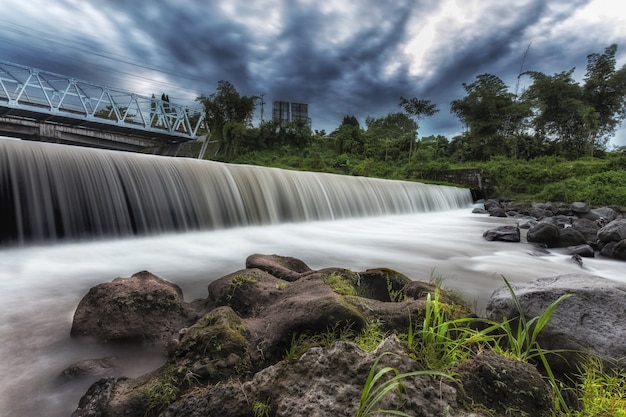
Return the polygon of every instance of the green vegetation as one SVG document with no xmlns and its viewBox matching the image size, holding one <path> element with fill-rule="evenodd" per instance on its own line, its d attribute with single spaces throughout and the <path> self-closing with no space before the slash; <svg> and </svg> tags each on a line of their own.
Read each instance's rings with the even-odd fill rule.
<svg viewBox="0 0 626 417">
<path fill-rule="evenodd" d="M 236 274 L 238 275 L 233 276 L 230 283 L 230 291 L 227 297 L 231 300 L 235 294 L 237 290 L 239 290 L 244 287 L 249 286 L 256 283 L 257 279 L 251 276 L 240 274 Z"/>
<path fill-rule="evenodd" d="M 589 357 L 582 367 L 577 384 L 577 391 L 580 401 L 580 410 L 576 410 L 568 413 L 568 417 L 626 417 L 626 371 L 619 368 L 615 368 L 611 370 L 605 370 L 601 360 L 593 357 Z"/>
<path fill-rule="evenodd" d="M 335 293 L 342 295 L 357 295 L 357 291 L 351 280 L 347 278 L 336 272 L 326 275 L 323 280 L 326 284 L 332 288 Z"/>
<path fill-rule="evenodd" d="M 269 399 L 264 402 L 258 401 L 254 401 L 252 409 L 253 409 L 253 413 L 254 417 L 269 417 L 271 410 L 270 401 Z"/>
<path fill-rule="evenodd" d="M 403 336 L 416 359 L 422 363 L 427 370 L 402 374 L 396 368 L 384 367 L 379 370 L 379 362 L 385 354 L 378 357 L 371 369 L 362 391 L 358 416 L 380 415 L 384 414 L 404 416 L 409 415 L 399 410 L 382 410 L 375 407 L 391 391 L 402 395 L 402 380 L 420 375 L 428 375 L 453 378 L 453 370 L 460 363 L 483 349 L 490 349 L 494 352 L 524 362 L 532 361 L 541 365 L 545 376 L 555 394 L 554 417 L 626 417 L 626 375 L 624 369 L 617 366 L 606 372 L 600 359 L 588 356 L 572 386 L 556 379 L 546 358 L 547 355 L 560 353 L 542 349 L 537 341 L 538 335 L 545 327 L 558 305 L 570 295 L 565 294 L 553 302 L 541 315 L 528 319 L 523 314 L 520 303 L 508 281 L 503 277 L 519 313 L 513 320 L 504 317 L 501 322 L 485 321 L 488 325 L 481 330 L 475 330 L 470 326 L 472 318 L 454 318 L 447 310 L 448 306 L 440 301 L 438 291 L 427 295 L 425 314 L 421 327 L 414 329 L 412 324 L 408 330 L 408 334 Z M 576 408 L 566 401 L 567 397 L 576 399 Z"/>
<path fill-rule="evenodd" d="M 626 204 L 623 170 L 626 166 L 626 149 L 607 150 L 607 144 L 626 116 L 626 65 L 619 67 L 616 61 L 617 45 L 611 45 L 602 52 L 588 54 L 586 72 L 582 82 L 576 82 L 572 68 L 553 75 L 532 71 L 520 72 L 516 86 L 509 86 L 496 75 L 485 73 L 468 83 L 459 80 L 467 94 L 451 102 L 449 110 L 462 124 L 462 134 L 451 138 L 440 135 L 419 137 L 419 121 L 440 111 L 437 106 L 426 99 L 400 97 L 398 105 L 402 112 L 391 111 L 387 115 L 367 117 L 363 126 L 354 116 L 346 115 L 334 132 L 312 131 L 304 119 L 291 122 L 265 121 L 254 128 L 251 123 L 258 97 L 240 95 L 232 84 L 226 81 L 219 82 L 215 93 L 197 98 L 205 107 L 211 145 L 204 157 L 226 162 L 260 165 L 291 169 L 417 181 L 447 182 L 446 173 L 451 170 L 477 167 L 495 187 L 487 197 L 497 196 L 567 202 L 584 201 L 592 205 Z M 186 155 L 196 157 L 199 151 L 190 144 Z M 529 86 L 520 89 L 520 80 Z"/>
<path fill-rule="evenodd" d="M 448 375 L 440 372 L 427 370 L 402 373 L 394 367 L 384 367 L 379 370 L 379 361 L 386 355 L 393 355 L 389 352 L 385 352 L 376 359 L 371 368 L 361 394 L 359 408 L 355 417 L 364 417 L 388 414 L 408 417 L 412 416 L 398 410 L 388 410 L 377 408 L 379 402 L 390 393 L 395 391 L 401 396 L 403 387 L 402 381 L 407 378 L 426 375 L 431 376 L 438 376 L 442 378 L 452 378 Z M 391 374 L 391 378 L 386 377 Z"/>
</svg>

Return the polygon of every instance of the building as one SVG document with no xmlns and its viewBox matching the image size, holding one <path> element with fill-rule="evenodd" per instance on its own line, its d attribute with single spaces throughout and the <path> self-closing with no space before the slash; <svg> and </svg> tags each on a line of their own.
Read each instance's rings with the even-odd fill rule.
<svg viewBox="0 0 626 417">
<path fill-rule="evenodd" d="M 288 122 L 295 122 L 300 120 L 304 121 L 309 128 L 311 128 L 311 120 L 308 116 L 308 104 L 302 103 L 295 103 L 284 101 L 275 101 L 272 102 L 272 119 L 279 122 L 283 125 Z"/>
</svg>

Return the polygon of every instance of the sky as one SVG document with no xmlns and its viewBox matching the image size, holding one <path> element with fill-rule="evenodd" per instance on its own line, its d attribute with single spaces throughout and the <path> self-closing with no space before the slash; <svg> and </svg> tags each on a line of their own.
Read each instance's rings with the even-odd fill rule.
<svg viewBox="0 0 626 417">
<path fill-rule="evenodd" d="M 197 96 L 215 93 L 219 80 L 229 81 L 243 96 L 263 96 L 264 120 L 271 118 L 272 100 L 308 103 L 313 129 L 332 132 L 347 115 L 355 116 L 364 127 L 367 116 L 376 118 L 400 111 L 399 97 L 427 99 L 438 106 L 438 114 L 420 121 L 419 137 L 442 134 L 450 138 L 462 132 L 461 122 L 450 113 L 450 102 L 464 97 L 463 83 L 472 83 L 479 74 L 489 73 L 499 76 L 514 92 L 528 85 L 527 77 L 518 78 L 519 72 L 531 70 L 551 74 L 575 68 L 574 77 L 582 83 L 589 53 L 602 53 L 610 44 L 618 43 L 617 66 L 626 65 L 626 15 L 615 0 L 202 0 L 3 0 L 0 18 L 0 59 L 148 96 L 166 93 L 173 103 L 195 105 Z M 626 129 L 623 125 L 608 146 L 626 145 Z M 260 102 L 254 123 L 260 122 Z"/>
</svg>

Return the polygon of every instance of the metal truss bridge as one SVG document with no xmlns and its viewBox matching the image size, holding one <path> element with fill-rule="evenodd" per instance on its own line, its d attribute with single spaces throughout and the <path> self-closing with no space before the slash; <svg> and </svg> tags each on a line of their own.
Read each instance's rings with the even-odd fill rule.
<svg viewBox="0 0 626 417">
<path fill-rule="evenodd" d="M 53 73 L 0 60 L 0 134 L 24 139 L 76 144 L 86 146 L 134 151 L 145 149 L 155 144 L 163 146 L 179 145 L 188 141 L 202 139 L 207 132 L 204 128 L 204 112 L 198 109 L 192 109 L 153 97 L 147 97 Z"/>
</svg>

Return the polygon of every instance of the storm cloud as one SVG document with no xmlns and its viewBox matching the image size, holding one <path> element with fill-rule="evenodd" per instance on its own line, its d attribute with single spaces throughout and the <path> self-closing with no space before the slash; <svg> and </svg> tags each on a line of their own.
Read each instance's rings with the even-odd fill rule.
<svg viewBox="0 0 626 417">
<path fill-rule="evenodd" d="M 521 70 L 533 70 L 552 74 L 576 67 L 575 78 L 583 80 L 587 54 L 601 52 L 612 43 L 618 43 L 618 66 L 626 61 L 626 18 L 619 15 L 612 0 L 520 0 L 512 3 L 495 0 L 390 1 L 366 0 L 352 2 L 296 0 L 136 1 L 109 0 L 105 2 L 73 0 L 7 0 L 0 18 L 0 59 L 147 95 L 167 93 L 172 101 L 192 105 L 196 97 L 213 93 L 219 80 L 229 81 L 244 95 L 264 95 L 266 120 L 271 111 L 271 100 L 283 100 L 308 103 L 313 129 L 333 131 L 346 115 L 354 115 L 363 124 L 367 116 L 378 117 L 397 111 L 400 96 L 429 99 L 439 107 L 440 113 L 421 122 L 420 135 L 441 134 L 451 137 L 461 130 L 460 122 L 449 113 L 450 102 L 464 96 L 463 83 L 471 83 L 479 73 L 494 73 L 514 90 Z M 621 130 L 613 143 L 626 144 Z M 520 90 L 529 81 L 520 78 Z"/>
</svg>

